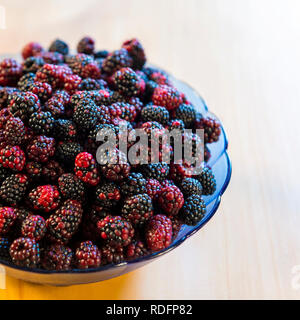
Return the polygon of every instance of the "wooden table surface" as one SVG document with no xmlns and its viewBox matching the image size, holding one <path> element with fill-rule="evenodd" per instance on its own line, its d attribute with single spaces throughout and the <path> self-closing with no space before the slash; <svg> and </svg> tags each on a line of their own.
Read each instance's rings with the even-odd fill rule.
<svg viewBox="0 0 300 320">
<path fill-rule="evenodd" d="M 175 76 L 186 81 L 201 93 L 211 110 L 220 117 L 228 134 L 230 146 L 229 151 L 233 165 L 233 176 L 228 189 L 223 198 L 219 211 L 207 226 L 176 250 L 143 268 L 118 278 L 100 283 L 62 288 L 48 287 L 30 284 L 10 278 L 6 278 L 6 290 L 0 290 L 0 299 L 239 299 L 299 299 L 300 295 L 297 271 L 300 264 L 300 197 L 299 193 L 300 151 L 299 145 L 300 51 L 300 4 L 298 0 L 200 0 L 102 1 L 96 0 L 74 1 L 8 1 L 0 1 L 6 10 L 6 30 L 0 30 L 1 47 L 0 53 L 17 52 L 30 40 L 36 40 L 47 46 L 54 37 L 65 39 L 74 47 L 81 37 L 88 34 L 96 39 L 98 48 L 116 49 L 127 38 L 138 37 L 145 46 L 150 61 L 172 71 Z"/>
</svg>

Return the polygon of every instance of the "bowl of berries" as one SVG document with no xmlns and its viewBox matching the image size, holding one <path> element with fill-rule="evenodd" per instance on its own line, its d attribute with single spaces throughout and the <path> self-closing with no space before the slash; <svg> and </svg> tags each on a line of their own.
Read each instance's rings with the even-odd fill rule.
<svg viewBox="0 0 300 320">
<path fill-rule="evenodd" d="M 222 196 L 231 178 L 231 166 L 227 151 L 227 139 L 223 128 L 216 116 L 210 113 L 204 101 L 191 87 L 162 70 L 147 64 L 144 50 L 137 38 L 124 42 L 118 51 L 96 51 L 94 40 L 87 36 L 77 44 L 77 53 L 71 55 L 68 45 L 60 39 L 53 41 L 47 51 L 37 42 L 28 43 L 22 50 L 22 62 L 5 57 L 0 64 L 0 264 L 8 275 L 30 282 L 52 285 L 70 285 L 103 281 L 132 271 L 171 251 L 204 226 L 217 211 Z M 190 150 L 192 158 L 188 158 L 186 150 Z M 175 132 L 177 137 L 169 136 L 169 132 Z"/>
</svg>

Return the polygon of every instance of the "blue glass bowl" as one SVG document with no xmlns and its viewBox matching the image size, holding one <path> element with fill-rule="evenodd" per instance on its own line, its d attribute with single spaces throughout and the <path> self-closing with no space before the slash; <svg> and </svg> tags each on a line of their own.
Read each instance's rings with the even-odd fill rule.
<svg viewBox="0 0 300 320">
<path fill-rule="evenodd" d="M 198 225 L 192 227 L 183 225 L 177 237 L 169 247 L 160 251 L 138 259 L 114 265 L 108 265 L 93 269 L 83 270 L 75 269 L 68 271 L 50 271 L 38 269 L 29 269 L 16 266 L 9 262 L 0 259 L 0 266 L 4 267 L 7 274 L 13 277 L 27 281 L 43 284 L 61 286 L 89 283 L 98 282 L 119 276 L 132 271 L 143 266 L 175 249 L 189 237 L 193 235 L 205 225 L 213 216 L 216 212 L 220 203 L 222 195 L 226 189 L 230 180 L 231 174 L 231 164 L 227 152 L 228 143 L 223 126 L 222 131 L 219 141 L 208 146 L 211 152 L 211 157 L 208 164 L 211 167 L 216 178 L 217 186 L 216 192 L 212 195 L 203 197 L 207 207 L 207 212 L 205 216 Z M 181 81 L 171 78 L 174 85 L 187 96 L 188 100 L 192 102 L 195 107 L 199 111 L 205 116 L 209 116 L 217 119 L 216 116 L 209 112 L 204 100 L 189 86 Z"/>
</svg>

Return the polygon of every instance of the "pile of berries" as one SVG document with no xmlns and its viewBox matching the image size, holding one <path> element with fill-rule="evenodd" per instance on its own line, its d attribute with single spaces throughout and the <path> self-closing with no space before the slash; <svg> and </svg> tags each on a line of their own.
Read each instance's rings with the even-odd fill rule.
<svg viewBox="0 0 300 320">
<path fill-rule="evenodd" d="M 212 195 L 216 190 L 216 181 L 208 162 L 210 155 L 208 144 L 218 141 L 222 126 L 215 120 L 201 115 L 180 91 L 173 86 L 167 74 L 159 69 L 146 66 L 146 56 L 142 45 L 136 38 L 123 43 L 120 49 L 110 52 L 103 50 L 97 51 L 93 38 L 85 37 L 78 42 L 76 54 L 71 54 L 67 43 L 57 38 L 46 50 L 37 42 L 28 43 L 22 50 L 24 62 L 20 63 L 13 59 L 4 59 L 0 65 L 0 258 L 22 267 L 61 270 L 96 268 L 103 265 L 135 259 L 167 248 L 177 236 L 182 224 L 197 225 L 205 215 L 206 209 L 202 195 Z M 201 141 L 197 129 L 204 129 L 203 142 L 205 148 L 202 172 L 194 174 L 190 162 L 174 163 L 174 140 L 163 144 L 159 138 L 166 130 L 179 129 L 179 139 L 185 140 L 184 129 L 190 129 L 189 142 L 194 153 L 196 144 Z M 125 141 L 120 132 L 124 127 L 132 138 L 140 128 L 150 140 L 138 150 L 138 161 L 129 162 L 121 145 Z M 102 149 L 106 141 L 97 138 L 100 129 L 108 134 L 113 131 L 117 138 L 113 145 L 112 152 Z M 149 163 L 142 161 L 151 159 L 150 143 L 158 142 L 159 158 Z M 133 145 L 132 140 L 126 138 L 128 152 Z M 163 157 L 170 152 L 170 163 Z"/>
</svg>

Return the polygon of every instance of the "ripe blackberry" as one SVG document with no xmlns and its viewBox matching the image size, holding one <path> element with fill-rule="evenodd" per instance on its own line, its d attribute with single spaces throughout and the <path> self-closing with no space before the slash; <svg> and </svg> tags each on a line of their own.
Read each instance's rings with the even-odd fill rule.
<svg viewBox="0 0 300 320">
<path fill-rule="evenodd" d="M 77 104 L 74 110 L 73 119 L 80 129 L 85 130 L 90 130 L 94 127 L 96 126 L 98 117 L 98 112 L 97 114 L 98 109 L 95 103 L 90 99 L 88 100 L 84 100 Z"/>
<path fill-rule="evenodd" d="M 99 79 L 100 77 L 100 70 L 98 66 L 96 61 L 91 56 L 81 53 L 80 53 L 76 55 L 67 60 L 67 62 L 69 66 L 72 70 L 74 74 L 76 74 L 82 78 L 88 78 Z"/>
<path fill-rule="evenodd" d="M 64 61 L 64 56 L 61 54 L 57 52 L 53 52 L 45 51 L 41 53 L 40 52 L 39 56 L 42 57 L 45 62 L 45 63 L 55 65 L 62 65 Z"/>
<path fill-rule="evenodd" d="M 117 102 L 113 104 L 108 108 L 111 119 L 119 118 L 130 122 L 134 121 L 136 117 L 136 111 L 134 106 L 130 104 L 122 102 Z"/>
<path fill-rule="evenodd" d="M 111 52 L 104 60 L 102 66 L 103 71 L 109 75 L 113 74 L 116 71 L 124 67 L 131 67 L 133 63 L 133 61 L 129 54 L 127 50 L 122 48 L 122 49 Z"/>
<path fill-rule="evenodd" d="M 4 235 L 8 234 L 10 230 L 15 222 L 16 218 L 16 214 L 14 213 L 14 209 L 10 207 L 0 207 L 0 235 Z"/>
<path fill-rule="evenodd" d="M 32 140 L 27 147 L 26 151 L 27 153 L 28 158 L 34 161 L 40 162 L 42 163 L 46 162 L 54 155 L 55 151 L 55 141 L 53 138 L 49 138 L 45 136 L 38 136 Z"/>
<path fill-rule="evenodd" d="M 194 106 L 185 104 L 182 104 L 175 110 L 173 118 L 175 118 L 183 121 L 185 126 L 185 128 L 192 128 L 193 125 L 195 121 L 196 116 L 196 112 Z"/>
<path fill-rule="evenodd" d="M 42 57 L 37 56 L 33 56 L 25 59 L 23 63 L 23 72 L 26 73 L 31 73 L 35 74 L 38 70 L 38 69 L 42 67 L 45 63 Z"/>
<path fill-rule="evenodd" d="M 11 245 L 11 243 L 8 238 L 4 237 L 0 237 L 0 260 L 4 260 L 8 261 L 10 260 L 9 249 Z"/>
<path fill-rule="evenodd" d="M 16 239 L 12 242 L 10 249 L 10 255 L 13 262 L 15 264 L 22 267 L 34 268 L 38 267 L 38 266 L 40 262 L 40 251 L 39 244 L 33 239 L 27 238 L 23 238 L 24 237 Z"/>
<path fill-rule="evenodd" d="M 44 236 L 46 232 L 46 223 L 43 217 L 36 215 L 30 215 L 23 221 L 21 230 L 23 237 L 28 238 L 35 239 L 36 241 L 40 241 Z"/>
<path fill-rule="evenodd" d="M 38 180 L 41 178 L 42 174 L 42 164 L 38 162 L 32 161 L 26 163 L 26 168 L 25 166 L 26 173 L 29 179 L 32 180 Z"/>
<path fill-rule="evenodd" d="M 73 258 L 73 253 L 71 249 L 70 248 L 63 245 L 57 244 L 53 244 L 44 251 L 42 262 L 43 267 L 48 270 L 55 270 L 59 271 L 66 270 L 70 270 Z"/>
<path fill-rule="evenodd" d="M 85 36 L 87 37 L 82 38 L 79 42 L 77 46 L 77 51 L 78 53 L 82 53 L 90 55 L 94 53 L 95 43 L 95 42 L 91 37 Z"/>
<path fill-rule="evenodd" d="M 28 179 L 26 175 L 22 174 L 13 174 L 4 180 L 0 188 L 0 198 L 5 202 L 9 204 L 14 206 L 23 199 L 24 196 L 28 185 Z"/>
<path fill-rule="evenodd" d="M 67 44 L 63 41 L 59 39 L 57 39 L 53 41 L 50 46 L 49 49 L 50 52 L 57 52 L 63 55 L 67 55 L 69 52 L 69 48 Z"/>
<path fill-rule="evenodd" d="M 99 167 L 102 174 L 107 180 L 114 181 L 121 181 L 128 177 L 130 173 L 131 167 L 129 163 L 127 161 L 126 155 L 117 149 L 116 149 L 109 153 L 108 152 L 98 155 L 97 156 L 98 163 L 101 165 Z"/>
<path fill-rule="evenodd" d="M 70 95 L 64 90 L 56 90 L 53 95 L 52 97 L 55 99 L 56 99 L 64 105 L 69 104 L 70 102 Z"/>
<path fill-rule="evenodd" d="M 115 73 L 113 78 L 114 84 L 117 90 L 123 95 L 127 97 L 136 96 L 137 94 L 138 96 L 141 91 L 141 86 L 140 79 L 135 72 L 131 68 L 127 67 L 119 70 Z"/>
<path fill-rule="evenodd" d="M 124 218 L 129 221 L 135 226 L 141 227 L 145 225 L 145 224 L 150 218 L 153 214 L 153 206 L 151 198 L 146 194 L 137 194 L 139 195 L 134 195 L 129 197 L 125 200 L 121 211 Z"/>
<path fill-rule="evenodd" d="M 0 103 L 1 109 L 8 106 L 11 98 L 11 95 L 14 93 L 19 93 L 20 91 L 19 89 L 12 87 L 0 87 Z"/>
<path fill-rule="evenodd" d="M 134 241 L 126 247 L 126 258 L 130 260 L 132 260 L 137 259 L 146 255 L 149 253 L 145 245 L 142 241 L 137 241 Z"/>
<path fill-rule="evenodd" d="M 40 53 L 44 51 L 43 47 L 38 43 L 36 42 L 31 42 L 27 44 L 26 44 L 22 50 L 22 55 L 24 59 L 27 59 L 28 57 L 35 56 Z"/>
<path fill-rule="evenodd" d="M 54 212 L 46 221 L 48 235 L 51 241 L 57 243 L 63 244 L 68 242 L 76 232 L 82 219 L 82 215 L 83 211 L 81 205 L 78 201 L 72 200 L 66 200 L 61 207 Z"/>
<path fill-rule="evenodd" d="M 109 215 L 104 218 L 98 222 L 97 226 L 98 232 L 101 238 L 109 245 L 116 246 L 114 247 L 121 246 L 127 246 L 131 241 L 134 235 L 134 229 L 131 224 L 131 223 L 125 220 L 119 216 L 113 216 Z"/>
<path fill-rule="evenodd" d="M 60 192 L 65 199 L 69 199 L 81 201 L 84 199 L 85 193 L 85 188 L 83 182 L 73 174 L 71 173 L 66 173 L 61 175 L 58 179 L 58 184 Z"/>
<path fill-rule="evenodd" d="M 60 142 L 57 147 L 56 155 L 57 159 L 67 165 L 74 165 L 74 162 L 77 155 L 83 151 L 83 149 L 81 145 L 79 143 L 75 142 Z"/>
<path fill-rule="evenodd" d="M 31 114 L 40 110 L 40 103 L 38 97 L 34 94 L 30 92 L 16 92 L 18 93 L 13 93 L 10 97 L 10 103 L 8 107 L 9 110 L 14 117 L 18 117 L 23 121 L 27 121 Z"/>
<path fill-rule="evenodd" d="M 155 89 L 153 93 L 152 100 L 155 105 L 162 106 L 164 107 L 168 110 L 172 110 L 178 108 L 182 102 L 182 98 L 180 94 L 175 88 L 166 85 L 162 85 L 155 88 Z"/>
<path fill-rule="evenodd" d="M 63 116 L 65 113 L 65 108 L 63 103 L 57 98 L 53 96 L 52 98 L 51 98 L 45 103 L 44 108 L 45 111 L 49 111 L 52 115 L 55 119 L 56 118 Z"/>
<path fill-rule="evenodd" d="M 25 128 L 24 124 L 20 118 L 11 117 L 6 123 L 4 131 L 4 136 L 7 143 L 11 145 L 20 145 L 22 142 L 24 138 L 25 134 Z"/>
<path fill-rule="evenodd" d="M 52 89 L 54 89 L 62 86 L 64 79 L 66 75 L 66 70 L 59 66 L 52 64 L 45 63 L 36 73 L 35 80 L 35 82 L 45 82 L 51 85 Z"/>
<path fill-rule="evenodd" d="M 183 194 L 185 197 L 186 198 L 194 194 L 197 195 L 201 196 L 202 194 L 202 187 L 201 183 L 197 180 L 193 178 L 184 178 L 179 184 L 180 189 Z"/>
<path fill-rule="evenodd" d="M 115 183 L 111 182 L 104 182 L 103 184 L 99 185 L 96 189 L 96 203 L 105 208 L 110 209 L 116 206 L 121 198 L 121 196 L 119 188 Z"/>
<path fill-rule="evenodd" d="M 148 179 L 155 179 L 159 181 L 160 182 L 166 179 L 169 173 L 169 167 L 167 163 L 163 162 L 158 162 L 160 163 L 153 163 L 147 164 L 142 166 L 142 172 L 145 178 Z"/>
<path fill-rule="evenodd" d="M 167 74 L 161 70 L 153 70 L 153 72 L 147 76 L 150 81 L 154 81 L 157 85 L 170 85 L 169 79 Z"/>
<path fill-rule="evenodd" d="M 3 129 L 4 129 L 7 122 L 12 116 L 12 115 L 9 110 L 8 108 L 5 108 L 0 111 L 0 128 Z M 2 135 L 4 139 L 4 133 L 2 129 Z"/>
<path fill-rule="evenodd" d="M 209 117 L 205 118 L 202 118 L 198 121 L 196 121 L 195 126 L 196 129 L 203 129 L 204 131 L 204 139 L 205 143 L 212 143 L 218 141 L 221 133 L 221 127 L 220 123 L 216 120 Z"/>
<path fill-rule="evenodd" d="M 146 62 L 146 58 L 145 54 L 144 49 L 141 44 L 137 39 L 130 39 L 132 40 L 125 41 L 122 46 L 122 48 L 126 49 L 131 57 L 133 61 L 132 65 L 134 69 L 142 69 Z"/>
<path fill-rule="evenodd" d="M 124 254 L 124 250 L 122 246 L 117 246 L 117 247 L 109 245 L 104 245 L 101 250 L 102 260 L 102 265 L 113 264 L 118 264 L 124 261 L 125 259 Z"/>
<path fill-rule="evenodd" d="M 79 247 L 76 249 L 75 256 L 75 261 L 76 265 L 79 269 L 83 269 L 96 268 L 100 266 L 101 262 L 101 253 L 96 245 L 94 245 L 92 241 L 84 241 L 86 242 L 81 242 Z"/>
<path fill-rule="evenodd" d="M 8 58 L 1 61 L 0 66 L 0 85 L 5 86 L 15 86 L 22 75 L 22 68 L 21 64 L 16 61 L 16 60 Z"/>
<path fill-rule="evenodd" d="M 187 198 L 184 204 L 180 213 L 180 217 L 183 221 L 186 224 L 192 226 L 197 225 L 202 219 L 205 215 L 206 211 L 206 206 L 200 195 L 191 195 L 191 196 Z"/>
<path fill-rule="evenodd" d="M 153 201 L 157 200 L 158 196 L 160 193 L 162 188 L 160 182 L 158 180 L 154 179 L 147 179 L 146 182 L 146 191 L 148 195 Z"/>
<path fill-rule="evenodd" d="M 149 104 L 142 109 L 141 114 L 142 120 L 145 122 L 151 121 L 155 121 L 165 125 L 168 123 L 169 119 L 169 114 L 168 110 L 164 107 L 157 106 Z"/>
<path fill-rule="evenodd" d="M 163 249 L 168 247 L 171 243 L 172 239 L 172 224 L 171 220 L 167 217 L 159 214 L 160 215 L 156 215 L 151 218 L 147 225 L 146 232 L 146 240 L 148 249 L 155 252 Z"/>
<path fill-rule="evenodd" d="M 96 162 L 91 153 L 83 152 L 77 155 L 75 159 L 75 166 L 74 171 L 77 177 L 82 181 L 88 184 L 89 185 L 95 186 L 99 183 L 100 179 L 100 177 L 98 171 Z"/>
<path fill-rule="evenodd" d="M 146 184 L 147 184 L 146 180 L 141 173 L 130 173 L 130 174 L 120 185 L 120 189 L 123 196 L 126 197 L 134 195 L 146 193 Z"/>
<path fill-rule="evenodd" d="M 20 78 L 17 84 L 18 89 L 22 91 L 30 91 L 30 88 L 31 86 L 34 82 L 35 74 L 33 73 L 26 73 Z"/>
<path fill-rule="evenodd" d="M 199 180 L 201 184 L 203 189 L 202 194 L 205 195 L 212 195 L 216 190 L 216 182 L 215 177 L 211 169 L 207 167 L 204 167 L 201 171 L 200 175 L 196 177 Z"/>
<path fill-rule="evenodd" d="M 64 173 L 64 170 L 58 162 L 54 160 L 51 160 L 49 161 L 43 165 L 42 170 L 42 176 L 45 181 L 53 183 L 56 183 L 57 179 Z"/>
<path fill-rule="evenodd" d="M 36 112 L 31 115 L 29 119 L 28 125 L 35 133 L 43 135 L 47 135 L 51 134 L 53 129 L 55 120 L 54 119 L 51 113 L 47 111 L 39 111 L 41 112 Z"/>
<path fill-rule="evenodd" d="M 22 171 L 24 167 L 25 163 L 25 155 L 22 149 L 18 146 L 11 146 L 9 145 L 4 148 L 0 150 L 0 165 L 1 167 L 10 169 L 14 171 Z"/>
<path fill-rule="evenodd" d="M 86 78 L 88 79 L 83 79 L 78 86 L 78 90 L 82 91 L 86 91 L 99 90 L 101 89 L 101 85 L 100 85 L 99 81 L 95 80 L 96 79 Z"/>
<path fill-rule="evenodd" d="M 27 91 L 31 91 L 33 93 L 37 95 L 40 100 L 40 101 L 44 102 L 50 98 L 52 94 L 52 86 L 45 82 L 33 82 L 33 83 L 29 85 L 29 87 Z"/>
<path fill-rule="evenodd" d="M 169 186 L 162 188 L 162 189 L 158 197 L 158 202 L 161 209 L 169 215 L 177 215 L 179 211 L 182 207 L 184 203 L 184 198 L 182 193 L 178 187 L 174 186 Z"/>
<path fill-rule="evenodd" d="M 143 109 L 144 105 L 142 101 L 141 101 L 139 97 L 132 97 L 128 99 L 128 103 L 134 106 L 137 118 L 140 114 L 142 109 Z"/>
<path fill-rule="evenodd" d="M 39 186 L 31 191 L 28 196 L 28 198 L 34 210 L 41 210 L 45 212 L 49 212 L 57 208 L 60 202 L 60 194 L 57 187 L 56 186 L 48 185 L 42 185 L 44 186 Z"/>
<path fill-rule="evenodd" d="M 177 183 L 178 183 L 184 179 L 184 178 L 188 178 L 192 177 L 192 170 L 191 165 L 184 161 L 179 162 L 181 163 L 175 163 L 177 164 L 172 163 L 170 166 L 169 178 Z"/>
<path fill-rule="evenodd" d="M 70 94 L 75 93 L 77 89 L 78 90 L 80 83 L 81 85 L 82 78 L 77 75 L 76 75 L 72 74 L 74 75 L 69 75 L 65 77 L 64 82 L 64 90 L 68 92 Z"/>
</svg>

